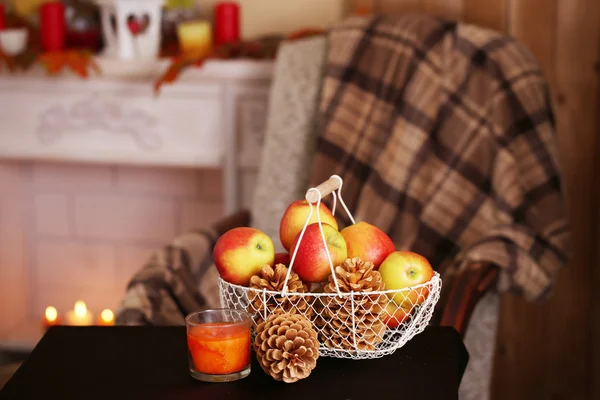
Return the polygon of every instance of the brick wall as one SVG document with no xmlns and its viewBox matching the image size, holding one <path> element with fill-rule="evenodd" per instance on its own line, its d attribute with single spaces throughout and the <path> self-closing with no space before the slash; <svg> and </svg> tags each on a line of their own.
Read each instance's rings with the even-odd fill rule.
<svg viewBox="0 0 600 400">
<path fill-rule="evenodd" d="M 41 315 L 46 305 L 53 305 L 62 312 L 72 308 L 75 301 L 82 298 L 94 312 L 108 307 L 115 309 L 123 293 L 127 281 L 149 256 L 152 250 L 171 240 L 178 233 L 212 222 L 223 215 L 221 170 L 197 170 L 166 168 L 119 167 L 48 163 L 20 163 L 0 162 L 0 303 L 14 305 L 13 312 L 1 306 L 0 317 L 6 321 L 26 312 L 33 316 Z M 25 299 L 29 287 L 32 298 Z"/>
</svg>

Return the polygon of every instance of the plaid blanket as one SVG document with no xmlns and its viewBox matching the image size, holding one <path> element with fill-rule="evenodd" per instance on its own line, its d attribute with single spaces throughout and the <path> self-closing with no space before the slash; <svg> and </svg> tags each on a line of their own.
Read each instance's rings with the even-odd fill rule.
<svg viewBox="0 0 600 400">
<path fill-rule="evenodd" d="M 546 83 L 534 58 L 524 47 L 513 39 L 485 29 L 428 17 L 409 16 L 397 18 L 351 18 L 333 28 L 329 35 L 329 49 L 320 110 L 320 134 L 312 181 L 314 185 L 337 173 L 344 179 L 342 196 L 358 220 L 365 220 L 387 231 L 399 248 L 410 249 L 424 255 L 443 274 L 449 267 L 458 268 L 467 261 L 490 262 L 501 268 L 500 290 L 512 290 L 530 299 L 538 299 L 549 293 L 554 276 L 567 261 L 568 229 L 559 171 L 553 116 Z"/>
<path fill-rule="evenodd" d="M 209 308 L 218 308 L 218 289 L 216 273 L 212 258 L 212 249 L 219 235 L 212 230 L 201 230 L 184 234 L 174 239 L 173 242 L 157 250 L 148 261 L 132 278 L 128 285 L 126 293 L 116 313 L 116 324 L 121 325 L 184 325 L 186 315 L 193 311 L 198 311 Z"/>
<path fill-rule="evenodd" d="M 249 216 L 247 212 L 241 211 L 228 216 L 214 224 L 177 236 L 172 242 L 156 251 L 148 261 L 131 279 L 116 314 L 116 324 L 121 325 L 185 325 L 185 316 L 194 311 L 220 307 L 218 281 L 218 274 L 213 262 L 212 250 L 219 236 L 231 229 L 241 226 L 248 226 Z"/>
</svg>

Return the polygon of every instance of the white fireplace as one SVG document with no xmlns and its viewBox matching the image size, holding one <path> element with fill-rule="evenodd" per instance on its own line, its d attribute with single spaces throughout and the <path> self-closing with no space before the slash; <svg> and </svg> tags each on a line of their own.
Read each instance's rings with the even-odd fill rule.
<svg viewBox="0 0 600 400">
<path fill-rule="evenodd" d="M 0 347 L 31 348 L 41 336 L 41 320 L 45 307 L 52 305 L 63 315 L 78 300 L 84 300 L 91 311 L 98 313 L 105 308 L 115 309 L 132 274 L 141 267 L 153 250 L 165 244 L 177 234 L 213 221 L 223 215 L 249 204 L 261 146 L 272 66 L 269 62 L 228 61 L 209 63 L 202 69 L 186 72 L 176 84 L 165 87 L 158 97 L 152 95 L 152 79 L 163 64 L 152 66 L 144 76 L 106 76 L 84 80 L 72 76 L 48 77 L 36 71 L 20 76 L 0 75 L 0 273 Z"/>
</svg>

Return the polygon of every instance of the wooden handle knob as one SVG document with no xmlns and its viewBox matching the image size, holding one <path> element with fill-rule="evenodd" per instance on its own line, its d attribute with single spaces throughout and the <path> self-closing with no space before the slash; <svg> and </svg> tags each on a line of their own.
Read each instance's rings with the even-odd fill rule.
<svg viewBox="0 0 600 400">
<path fill-rule="evenodd" d="M 331 178 L 317 186 L 316 188 L 321 195 L 321 199 L 332 193 L 334 191 L 340 188 L 341 183 L 341 179 L 338 177 L 331 177 Z M 311 203 L 316 203 L 319 198 L 317 192 L 313 190 L 308 190 L 305 196 L 306 200 Z"/>
</svg>

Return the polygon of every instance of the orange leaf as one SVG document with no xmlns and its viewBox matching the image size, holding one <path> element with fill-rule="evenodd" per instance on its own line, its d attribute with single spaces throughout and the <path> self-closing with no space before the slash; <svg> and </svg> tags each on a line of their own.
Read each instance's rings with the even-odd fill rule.
<svg viewBox="0 0 600 400">
<path fill-rule="evenodd" d="M 61 71 L 65 64 L 65 59 L 64 55 L 60 52 L 51 52 L 49 53 L 45 53 L 39 56 L 38 60 L 42 63 L 46 70 L 49 74 L 54 75 Z"/>
<path fill-rule="evenodd" d="M 174 57 L 171 59 L 171 63 L 165 72 L 155 81 L 154 86 L 154 92 L 156 96 L 158 94 L 163 84 L 168 84 L 172 83 L 176 81 L 183 70 L 191 65 L 195 65 L 196 62 L 187 55 L 183 54 Z"/>
<path fill-rule="evenodd" d="M 326 31 L 320 28 L 306 28 L 290 33 L 288 36 L 288 40 L 296 40 L 314 36 L 323 35 Z"/>
<path fill-rule="evenodd" d="M 66 63 L 71 70 L 75 73 L 81 77 L 86 78 L 88 75 L 87 65 L 87 61 L 85 57 L 75 51 L 70 51 L 65 55 Z"/>
<path fill-rule="evenodd" d="M 74 64 L 69 64 L 70 69 L 76 74 L 83 78 L 87 78 L 89 74 L 87 69 L 86 66 L 80 63 L 72 63 Z"/>
<path fill-rule="evenodd" d="M 176 81 L 182 69 L 179 64 L 173 64 L 169 66 L 169 67 L 164 74 L 163 74 L 155 81 L 154 86 L 154 90 L 155 94 L 158 94 L 162 85 L 166 83 L 171 83 Z"/>
</svg>

